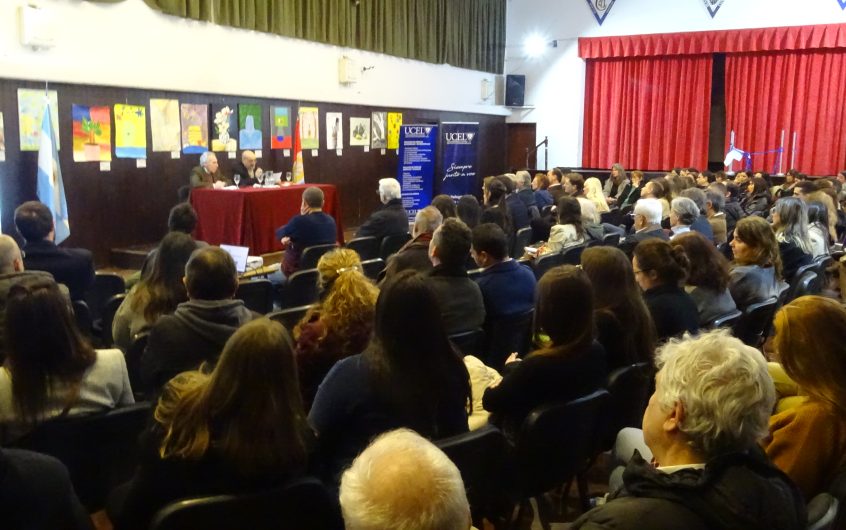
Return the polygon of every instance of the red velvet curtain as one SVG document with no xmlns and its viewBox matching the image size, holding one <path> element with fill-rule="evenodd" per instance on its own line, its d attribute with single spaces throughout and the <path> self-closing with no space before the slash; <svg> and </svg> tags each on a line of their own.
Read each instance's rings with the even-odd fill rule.
<svg viewBox="0 0 846 530">
<path fill-rule="evenodd" d="M 712 55 L 686 55 L 688 56 L 599 59 L 587 60 L 582 167 L 604 168 L 618 162 L 629 168 L 647 170 L 664 170 L 678 165 L 704 168 L 707 164 L 712 66 Z"/>
<path fill-rule="evenodd" d="M 735 146 L 747 152 L 759 152 L 779 148 L 781 131 L 785 129 L 785 151 L 780 171 L 790 169 L 793 131 L 797 133 L 795 164 L 802 172 L 815 175 L 831 175 L 846 167 L 846 54 L 841 50 L 808 50 L 778 53 L 730 54 L 726 56 L 726 145 L 729 144 L 730 131 L 735 130 Z M 777 158 L 777 153 L 752 156 L 753 169 L 772 172 Z"/>
</svg>

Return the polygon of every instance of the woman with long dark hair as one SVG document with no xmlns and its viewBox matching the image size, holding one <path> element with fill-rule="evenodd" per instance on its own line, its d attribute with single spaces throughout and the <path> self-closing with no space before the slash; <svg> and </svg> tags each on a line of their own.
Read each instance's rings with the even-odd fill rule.
<svg viewBox="0 0 846 530">
<path fill-rule="evenodd" d="M 779 246 L 782 263 L 783 276 L 786 281 L 790 282 L 799 268 L 812 263 L 812 251 L 811 242 L 808 231 L 808 221 L 807 206 L 804 201 L 796 197 L 786 197 L 778 200 L 772 210 L 772 216 L 773 226 Z"/>
<path fill-rule="evenodd" d="M 500 180 L 495 177 L 489 177 L 485 179 L 484 188 L 484 209 L 481 216 L 480 223 L 486 223 L 490 222 L 499 225 L 508 236 L 512 237 L 514 233 L 512 226 L 513 224 L 507 208 L 506 200 L 507 190 L 505 185 Z"/>
<path fill-rule="evenodd" d="M 476 197 L 472 195 L 463 195 L 459 200 L 456 207 L 457 211 L 457 216 L 471 229 L 480 224 L 480 219 L 482 212 L 482 210 Z"/>
<path fill-rule="evenodd" d="M 731 243 L 734 259 L 730 272 L 729 288 L 738 309 L 745 310 L 748 306 L 778 296 L 785 285 L 782 281 L 782 265 L 778 242 L 771 227 L 763 218 L 752 216 L 738 220 Z"/>
<path fill-rule="evenodd" d="M 558 222 L 551 227 L 549 239 L 538 251 L 538 255 L 553 254 L 558 253 L 568 248 L 584 244 L 586 240 L 586 235 L 583 227 L 581 207 L 577 199 L 565 196 L 559 199 L 556 211 Z"/>
<path fill-rule="evenodd" d="M 768 210 L 770 202 L 770 197 L 766 180 L 761 177 L 753 177 L 748 183 L 746 190 L 746 196 L 741 203 L 746 215 L 759 215 Z"/>
<path fill-rule="evenodd" d="M 689 232 L 680 235 L 671 241 L 671 246 L 682 248 L 689 261 L 689 268 L 686 280 L 685 290 L 695 302 L 698 312 L 700 325 L 704 326 L 721 316 L 736 310 L 736 305 L 728 289 L 729 279 L 729 265 L 728 261 L 705 236 L 698 232 Z"/>
</svg>

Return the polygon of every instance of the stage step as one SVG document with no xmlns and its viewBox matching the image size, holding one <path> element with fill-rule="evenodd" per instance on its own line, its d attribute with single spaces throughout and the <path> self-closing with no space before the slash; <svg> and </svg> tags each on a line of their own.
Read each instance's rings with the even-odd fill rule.
<svg viewBox="0 0 846 530">
<path fill-rule="evenodd" d="M 110 265 L 115 268 L 126 269 L 140 270 L 148 253 L 158 245 L 155 242 L 149 244 L 135 245 L 130 247 L 120 248 L 113 248 L 110 252 Z"/>
</svg>

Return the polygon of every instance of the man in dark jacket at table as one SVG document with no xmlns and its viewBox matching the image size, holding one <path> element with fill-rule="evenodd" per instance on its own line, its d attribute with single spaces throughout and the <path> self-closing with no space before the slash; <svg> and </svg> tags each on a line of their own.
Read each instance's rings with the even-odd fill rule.
<svg viewBox="0 0 846 530">
<path fill-rule="evenodd" d="M 384 178 L 379 180 L 379 186 L 378 190 L 383 207 L 373 213 L 367 221 L 359 227 L 355 237 L 366 237 L 371 236 L 380 240 L 386 236 L 407 234 L 409 230 L 408 214 L 402 204 L 400 183 L 394 178 Z"/>
</svg>

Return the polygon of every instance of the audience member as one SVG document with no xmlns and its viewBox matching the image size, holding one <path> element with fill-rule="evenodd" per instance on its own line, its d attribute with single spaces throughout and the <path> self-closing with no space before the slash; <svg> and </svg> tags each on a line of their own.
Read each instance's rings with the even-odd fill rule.
<svg viewBox="0 0 846 530">
<path fill-rule="evenodd" d="M 650 198 L 658 200 L 661 207 L 661 219 L 669 219 L 670 205 L 666 197 L 667 193 L 667 190 L 664 179 L 652 179 L 645 184 L 641 192 L 641 198 Z M 657 223 L 661 225 L 661 220 Z"/>
<path fill-rule="evenodd" d="M 746 216 L 746 215 L 739 201 L 740 193 L 738 186 L 734 183 L 730 181 L 726 181 L 724 189 L 726 200 L 725 209 L 726 215 L 727 231 L 730 233 L 734 231 L 738 221 Z"/>
<path fill-rule="evenodd" d="M 725 193 L 717 188 L 713 184 L 705 190 L 706 202 L 706 217 L 709 224 L 714 235 L 714 243 L 719 245 L 727 242 L 727 232 L 728 232 L 726 215 L 724 211 L 725 205 Z"/>
<path fill-rule="evenodd" d="M 481 291 L 484 302 L 486 318 L 491 319 L 525 314 L 533 308 L 535 295 L 536 279 L 531 269 L 508 257 L 507 240 L 504 232 L 496 225 L 491 222 L 477 226 L 472 232 L 472 244 L 471 253 L 477 265 L 484 270 L 475 280 Z"/>
<path fill-rule="evenodd" d="M 632 264 L 635 280 L 644 292 L 644 299 L 649 310 L 656 328 L 658 340 L 663 342 L 670 338 L 681 336 L 684 332 L 696 333 L 699 328 L 699 317 L 697 307 L 693 299 L 680 286 L 686 277 L 691 265 L 683 249 L 672 247 L 668 242 L 653 237 L 641 242 L 635 247 Z"/>
<path fill-rule="evenodd" d="M 305 472 L 314 439 L 302 407 L 290 336 L 281 324 L 262 318 L 246 324 L 228 339 L 216 367 L 208 374 L 195 371 L 181 374 L 168 384 L 155 410 L 154 421 L 141 438 L 141 461 L 133 479 L 115 493 L 110 501 L 109 514 L 117 530 L 147 529 L 154 513 L 171 502 L 192 497 L 238 493 L 274 488 Z"/>
<path fill-rule="evenodd" d="M 598 178 L 594 177 L 591 177 L 585 180 L 585 197 L 592 201 L 595 205 L 598 212 L 602 213 L 610 211 L 610 208 L 603 192 L 602 185 Z"/>
<path fill-rule="evenodd" d="M 601 223 L 601 218 L 593 202 L 583 197 L 577 198 L 580 207 L 582 224 L 586 237 L 591 240 L 598 241 L 602 241 L 605 235 L 605 228 Z"/>
<path fill-rule="evenodd" d="M 794 187 L 794 191 L 793 195 L 801 199 L 806 200 L 807 196 L 819 190 L 819 186 L 816 182 L 809 180 L 799 180 Z"/>
<path fill-rule="evenodd" d="M 47 206 L 37 201 L 28 201 L 19 206 L 15 211 L 15 224 L 18 231 L 25 240 L 23 248 L 23 261 L 26 269 L 50 272 L 56 281 L 67 286 L 72 300 L 82 300 L 87 289 L 93 285 L 95 276 L 92 254 L 89 250 L 72 248 L 61 248 L 54 243 L 55 237 L 53 216 Z"/>
<path fill-rule="evenodd" d="M 161 316 L 151 330 L 146 348 L 141 360 L 141 377 L 146 386 L 153 390 L 158 390 L 174 376 L 183 371 L 196 370 L 203 363 L 215 364 L 226 342 L 239 327 L 257 316 L 245 307 L 243 301 L 233 299 L 238 283 L 237 273 L 233 259 L 227 252 L 217 247 L 206 247 L 195 250 L 185 267 L 185 284 L 189 301 L 178 305 L 173 314 Z"/>
<path fill-rule="evenodd" d="M 360 259 L 357 253 L 349 249 L 341 248 L 323 255 L 318 262 L 320 302 L 310 308 L 294 329 L 296 344 L 295 352 L 300 386 L 306 410 L 310 409 L 319 385 L 332 367 L 338 360 L 363 352 L 371 338 L 378 288 L 362 273 Z"/>
<path fill-rule="evenodd" d="M 832 240 L 841 240 L 843 229 L 841 217 L 842 211 L 838 209 L 838 201 L 832 196 L 833 190 L 828 188 L 805 195 L 803 202 L 811 202 L 815 201 L 825 204 L 828 217 L 828 232 Z"/>
<path fill-rule="evenodd" d="M 238 187 L 251 187 L 259 182 L 257 177 L 263 175 L 263 170 L 257 166 L 257 161 L 255 152 L 251 150 L 243 150 L 240 161 L 236 161 L 233 165 L 233 173 L 240 176 Z"/>
<path fill-rule="evenodd" d="M 706 327 L 717 318 L 724 316 L 736 310 L 736 305 L 728 289 L 729 279 L 729 262 L 704 236 L 696 232 L 689 232 L 673 239 L 671 243 L 672 247 L 681 247 L 687 257 L 689 265 L 685 289 L 695 303 L 698 311 L 700 326 Z"/>
<path fill-rule="evenodd" d="M 714 234 L 707 217 L 707 200 L 706 193 L 702 190 L 696 187 L 692 187 L 682 191 L 680 197 L 688 198 L 694 202 L 698 211 L 698 214 L 690 225 L 690 229 L 703 234 L 709 241 L 714 242 Z"/>
<path fill-rule="evenodd" d="M 748 306 L 776 297 L 786 285 L 782 281 L 782 266 L 778 243 L 771 227 L 763 218 L 752 216 L 741 219 L 738 223 L 730 244 L 734 255 L 734 262 L 731 268 L 729 288 L 738 309 L 745 310 Z"/>
<path fill-rule="evenodd" d="M 528 208 L 516 193 L 517 189 L 515 183 L 515 179 L 511 177 L 514 174 L 506 174 L 495 177 L 502 182 L 506 189 L 505 204 L 515 232 L 530 225 L 530 217 Z"/>
<path fill-rule="evenodd" d="M 780 198 L 794 195 L 794 188 L 798 182 L 798 178 L 799 172 L 795 169 L 789 169 L 785 175 L 785 179 L 783 184 L 777 187 L 775 194 L 775 198 Z"/>
<path fill-rule="evenodd" d="M 168 233 L 179 232 L 191 236 L 195 229 L 198 222 L 198 216 L 196 211 L 189 202 L 184 202 L 176 205 L 170 210 L 168 218 Z M 159 250 L 158 246 L 149 252 L 141 268 L 140 275 L 132 281 L 133 284 L 142 278 L 146 278 L 152 269 L 153 264 Z M 194 241 L 198 247 L 207 246 L 207 243 L 202 241 Z M 127 286 L 130 287 L 130 280 L 127 280 Z"/>
<path fill-rule="evenodd" d="M 483 397 L 483 406 L 492 413 L 491 421 L 501 427 L 509 438 L 515 439 L 526 416 L 534 409 L 547 403 L 564 401 L 586 395 L 604 385 L 608 373 L 604 349 L 594 340 L 593 299 L 590 282 L 585 272 L 571 264 L 550 269 L 540 280 L 535 311 L 535 327 L 550 339 L 541 348 L 531 353 L 521 362 L 514 353 L 507 361 L 501 382 L 496 386 L 487 389 Z"/>
<path fill-rule="evenodd" d="M 560 197 L 562 195 L 566 193 L 562 185 L 564 181 L 564 173 L 559 167 L 548 170 L 547 176 L 549 180 L 549 185 L 547 189 L 553 199 L 553 204 L 555 204 Z"/>
<path fill-rule="evenodd" d="M 455 201 L 449 195 L 439 194 L 432 199 L 431 206 L 437 209 L 441 214 L 443 219 L 454 217 L 458 217 Z"/>
<path fill-rule="evenodd" d="M 457 216 L 471 229 L 479 224 L 482 212 L 480 205 L 476 197 L 472 195 L 463 195 L 459 200 L 457 206 Z"/>
<path fill-rule="evenodd" d="M 605 182 L 603 190 L 603 198 L 607 198 L 607 205 L 616 205 L 630 183 L 625 170 L 621 164 L 615 162 L 612 166 L 609 178 Z M 602 213 L 602 208 L 598 210 Z"/>
<path fill-rule="evenodd" d="M 0 443 L 6 443 L 24 434 L 41 422 L 57 417 L 81 415 L 135 403 L 123 354 L 117 349 L 94 350 L 77 328 L 70 305 L 53 280 L 14 284 L 9 290 L 6 305 L 6 349 L 8 357 L 0 372 Z"/>
<path fill-rule="evenodd" d="M 795 197 L 785 197 L 777 202 L 772 210 L 773 228 L 778 242 L 782 265 L 782 275 L 785 281 L 791 282 L 799 268 L 812 263 L 811 244 L 808 232 L 808 216 L 805 202 Z"/>
<path fill-rule="evenodd" d="M 590 280 L 593 289 L 594 301 L 594 319 L 597 331 L 597 340 L 605 349 L 609 371 L 636 363 L 647 363 L 652 365 L 656 339 L 656 333 L 651 316 L 634 277 L 631 260 L 618 248 L 607 246 L 598 246 L 586 249 L 581 255 L 581 266 Z"/>
<path fill-rule="evenodd" d="M 638 243 L 647 239 L 656 238 L 663 240 L 669 240 L 668 236 L 661 227 L 661 204 L 659 200 L 654 198 L 645 198 L 638 201 L 633 209 L 634 219 L 633 228 L 634 232 L 626 236 L 620 243 L 620 247 L 626 254 L 631 255 Z"/>
<path fill-rule="evenodd" d="M 401 271 L 411 269 L 419 272 L 426 273 L 432 270 L 432 264 L 429 258 L 429 246 L 435 231 L 443 222 L 442 212 L 434 206 L 429 206 L 418 210 L 412 230 L 412 239 L 407 242 L 394 254 L 388 259 L 384 278 L 386 279 Z"/>
<path fill-rule="evenodd" d="M 380 240 L 389 235 L 399 235 L 408 233 L 408 214 L 402 204 L 400 183 L 395 179 L 391 178 L 381 178 L 378 190 L 383 208 L 375 212 L 361 225 L 354 237 L 362 237 L 373 236 Z"/>
<path fill-rule="evenodd" d="M 534 191 L 535 199 L 535 203 L 540 210 L 555 203 L 552 196 L 548 190 L 549 186 L 549 178 L 544 173 L 537 173 L 532 182 L 532 187 Z"/>
<path fill-rule="evenodd" d="M 828 213 L 826 205 L 821 202 L 815 201 L 811 201 L 807 203 L 808 213 L 808 236 L 811 246 L 811 253 L 813 258 L 830 254 L 829 244 L 830 238 L 828 227 Z"/>
<path fill-rule="evenodd" d="M 746 198 L 740 203 L 747 215 L 759 215 L 764 216 L 766 212 L 769 208 L 770 202 L 767 183 L 762 177 L 753 177 L 748 183 L 746 190 L 747 191 Z"/>
<path fill-rule="evenodd" d="M 426 278 L 412 271 L 403 271 L 383 285 L 377 301 L 373 341 L 364 353 L 346 358 L 336 363 L 319 388 L 309 415 L 310 424 L 316 429 L 327 478 L 331 483 L 339 480 L 338 473 L 347 466 L 375 435 L 400 427 L 407 427 L 430 439 L 439 439 L 468 431 L 468 408 L 471 398 L 469 376 L 464 364 L 450 343 L 437 299 Z"/>
<path fill-rule="evenodd" d="M 670 240 L 682 234 L 690 232 L 692 223 L 699 217 L 699 212 L 695 203 L 690 199 L 681 196 L 673 199 L 671 205 L 670 222 L 672 233 Z"/>
<path fill-rule="evenodd" d="M 618 200 L 618 203 L 621 208 L 632 206 L 640 199 L 642 191 L 646 181 L 645 182 L 643 171 L 631 171 L 631 181 L 630 185 L 626 187 Z"/>
<path fill-rule="evenodd" d="M 189 180 L 191 188 L 209 188 L 220 189 L 233 183 L 230 178 L 226 177 L 220 172 L 217 158 L 214 152 L 207 151 L 201 154 L 199 161 L 200 165 L 193 168 L 190 174 Z"/>
<path fill-rule="evenodd" d="M 530 209 L 529 213 L 531 218 L 531 208 L 534 207 L 538 210 L 534 192 L 532 188 L 532 179 L 530 174 L 527 170 L 517 171 L 515 181 L 516 193 L 526 207 Z"/>
<path fill-rule="evenodd" d="M 585 197 L 585 181 L 583 176 L 578 173 L 569 173 L 564 176 L 562 185 L 565 194 L 571 197 Z M 557 205 L 557 199 L 555 203 Z"/>
<path fill-rule="evenodd" d="M 343 474 L 340 489 L 340 501 L 346 530 L 468 530 L 471 526 L 470 509 L 460 471 L 445 453 L 417 433 L 407 429 L 398 429 L 379 436 L 358 456 Z"/>
<path fill-rule="evenodd" d="M 551 227 L 548 241 L 538 249 L 538 256 L 560 253 L 568 248 L 585 244 L 586 235 L 582 225 L 581 214 L 581 208 L 578 200 L 572 197 L 563 196 L 558 202 L 556 212 L 558 222 Z"/>
<path fill-rule="evenodd" d="M 299 270 L 299 263 L 303 250 L 311 246 L 320 245 L 335 244 L 337 237 L 337 228 L 335 220 L 323 211 L 324 199 L 324 192 L 319 187 L 309 187 L 303 192 L 301 206 L 300 215 L 295 216 L 286 224 L 276 230 L 276 236 L 285 251 L 282 259 L 281 272 L 287 277 Z"/>
<path fill-rule="evenodd" d="M 655 388 L 643 418 L 643 428 L 639 450 L 624 456 L 630 459 L 623 475 L 623 486 L 609 495 L 606 503 L 585 514 L 572 524 L 573 530 L 605 528 L 624 530 L 651 530 L 725 528 L 752 530 L 790 530 L 804 528 L 806 521 L 805 507 L 800 493 L 785 475 L 770 464 L 755 450 L 758 440 L 766 434 L 767 421 L 775 399 L 775 392 L 761 353 L 721 330 L 669 343 L 658 351 L 659 372 L 655 380 Z"/>
<path fill-rule="evenodd" d="M 508 236 L 510 240 L 515 232 L 506 203 L 506 187 L 502 182 L 494 177 L 490 177 L 485 179 L 483 191 L 485 207 L 480 218 L 480 223 L 487 223 L 491 222 L 499 225 Z"/>
<path fill-rule="evenodd" d="M 696 182 L 697 188 L 704 190 L 708 188 L 709 185 L 715 181 L 715 175 L 708 170 L 701 172 L 696 176 Z"/>
</svg>

